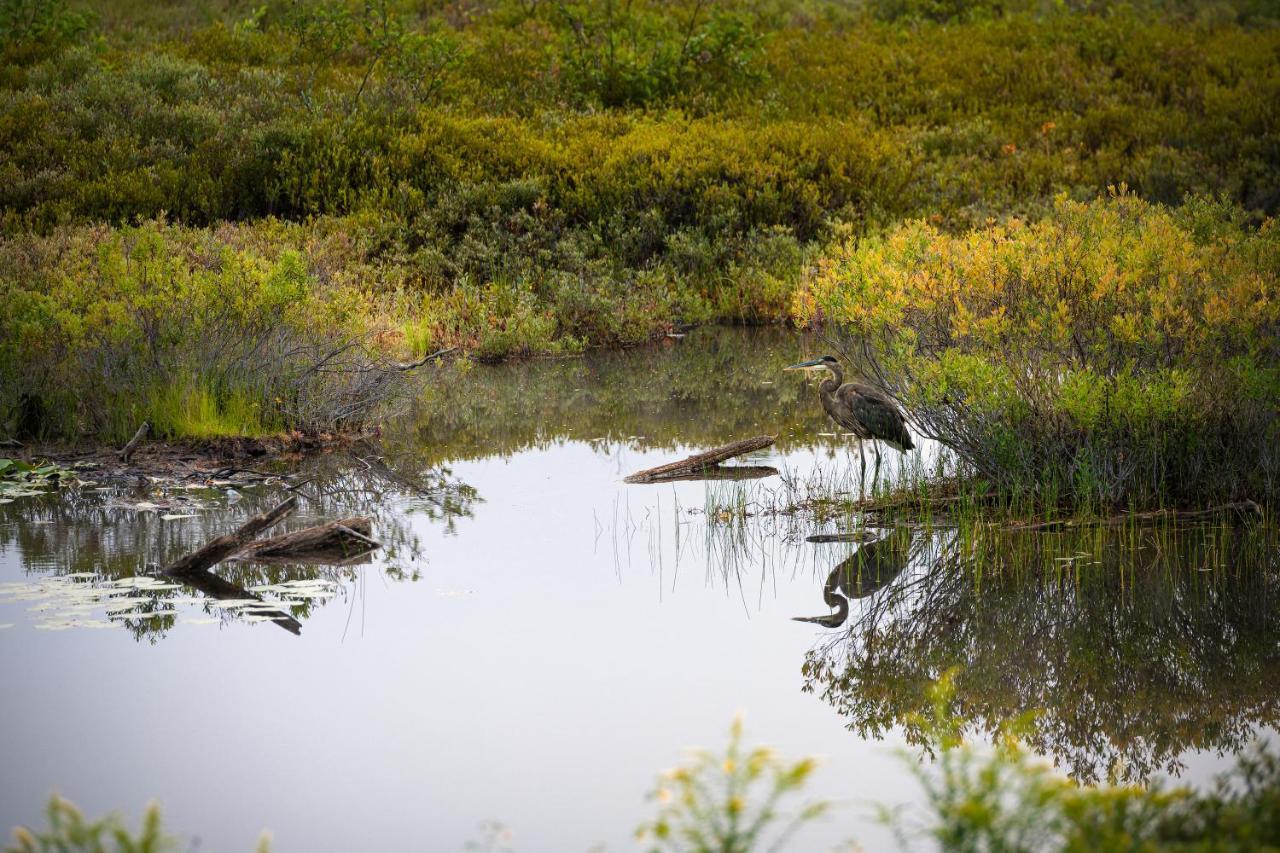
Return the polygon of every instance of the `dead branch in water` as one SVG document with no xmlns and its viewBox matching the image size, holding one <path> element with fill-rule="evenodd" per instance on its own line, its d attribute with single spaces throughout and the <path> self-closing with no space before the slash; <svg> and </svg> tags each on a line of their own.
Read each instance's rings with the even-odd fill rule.
<svg viewBox="0 0 1280 853">
<path fill-rule="evenodd" d="M 343 561 L 366 554 L 382 545 L 371 537 L 373 519 L 366 517 L 353 517 L 338 520 L 250 543 L 236 558 L 241 560 L 294 561 L 319 561 L 328 558 Z"/>
<path fill-rule="evenodd" d="M 185 575 L 201 572 L 239 552 L 259 534 L 293 511 L 297 505 L 297 496 L 292 496 L 274 508 L 251 518 L 237 530 L 214 539 L 201 548 L 164 568 L 163 573 L 171 575 Z"/>
<path fill-rule="evenodd" d="M 686 459 L 637 472 L 625 478 L 625 483 L 649 483 L 666 481 L 703 473 L 709 470 L 714 470 L 720 462 L 771 446 L 775 440 L 774 436 L 763 435 L 737 441 L 686 458 Z"/>
<path fill-rule="evenodd" d="M 132 437 L 120 452 L 120 460 L 127 463 L 138 445 L 144 438 L 150 430 L 150 426 L 149 422 L 144 420 Z"/>
</svg>

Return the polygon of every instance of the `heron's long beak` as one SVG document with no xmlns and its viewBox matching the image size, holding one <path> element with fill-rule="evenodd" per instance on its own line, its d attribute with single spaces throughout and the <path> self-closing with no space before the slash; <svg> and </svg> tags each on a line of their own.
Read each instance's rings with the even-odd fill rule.
<svg viewBox="0 0 1280 853">
<path fill-rule="evenodd" d="M 824 365 L 821 359 L 816 359 L 807 361 L 788 366 L 783 370 L 809 370 L 824 367 Z"/>
</svg>

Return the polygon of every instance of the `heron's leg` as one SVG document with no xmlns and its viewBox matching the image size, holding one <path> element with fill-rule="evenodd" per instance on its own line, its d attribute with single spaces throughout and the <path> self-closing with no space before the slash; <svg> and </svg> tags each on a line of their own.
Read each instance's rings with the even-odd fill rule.
<svg viewBox="0 0 1280 853">
<path fill-rule="evenodd" d="M 865 496 L 865 484 L 866 462 L 862 439 L 858 438 L 858 443 L 860 459 L 860 471 L 859 494 L 860 499 Z"/>
<path fill-rule="evenodd" d="M 878 480 L 882 460 L 878 442 L 873 442 L 873 448 L 875 459 L 875 463 L 873 477 L 872 491 L 874 493 L 878 484 Z"/>
</svg>

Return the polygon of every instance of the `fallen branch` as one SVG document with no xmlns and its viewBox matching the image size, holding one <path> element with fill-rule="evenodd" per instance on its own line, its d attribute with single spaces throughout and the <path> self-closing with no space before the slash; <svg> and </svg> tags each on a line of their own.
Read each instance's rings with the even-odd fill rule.
<svg viewBox="0 0 1280 853">
<path fill-rule="evenodd" d="M 372 520 L 366 516 L 341 519 L 251 543 L 236 558 L 242 560 L 267 560 L 276 561 L 291 560 L 314 561 L 332 558 L 342 561 L 368 553 L 382 545 L 371 537 Z"/>
<path fill-rule="evenodd" d="M 458 347 L 449 347 L 438 350 L 412 362 L 395 364 L 394 369 L 401 371 L 407 371 L 412 370 L 425 364 L 429 361 L 446 355 L 455 351 Z"/>
<path fill-rule="evenodd" d="M 142 441 L 149 431 L 150 427 L 149 422 L 144 420 L 135 433 L 125 446 L 120 453 L 120 460 L 127 463 L 138 445 Z"/>
<path fill-rule="evenodd" d="M 188 575 L 204 571 L 244 549 L 259 533 L 268 528 L 293 511 L 297 505 L 297 496 L 291 496 L 273 509 L 250 518 L 247 522 L 235 531 L 216 538 L 198 550 L 176 561 L 163 569 L 164 574 L 177 575 Z"/>
<path fill-rule="evenodd" d="M 774 436 L 763 435 L 737 441 L 697 454 L 690 456 L 683 460 L 640 471 L 625 478 L 625 483 L 647 483 L 660 482 L 681 478 L 715 469 L 720 462 L 771 446 L 775 440 Z"/>
</svg>

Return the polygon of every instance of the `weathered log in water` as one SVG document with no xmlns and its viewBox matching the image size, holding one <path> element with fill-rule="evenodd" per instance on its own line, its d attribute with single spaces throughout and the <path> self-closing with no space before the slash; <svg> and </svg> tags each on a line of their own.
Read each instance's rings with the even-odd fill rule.
<svg viewBox="0 0 1280 853">
<path fill-rule="evenodd" d="M 720 462 L 771 446 L 775 440 L 774 436 L 762 435 L 737 441 L 700 453 L 687 457 L 686 459 L 637 472 L 625 478 L 624 482 L 633 484 L 663 482 L 680 479 L 700 478 L 710 472 L 732 471 L 732 468 L 719 468 Z M 729 477 L 718 477 L 713 473 L 710 478 L 724 479 Z M 752 466 L 758 468 L 764 466 Z"/>
<path fill-rule="evenodd" d="M 293 511 L 297 505 L 297 496 L 292 496 L 274 508 L 251 518 L 237 530 L 214 539 L 201 548 L 165 567 L 162 571 L 170 575 L 184 575 L 202 572 L 241 551 L 259 534 Z"/>
<path fill-rule="evenodd" d="M 242 560 L 324 562 L 343 562 L 365 555 L 382 545 L 372 537 L 372 519 L 368 517 L 353 517 L 338 520 L 250 543 L 236 558 Z"/>
</svg>

